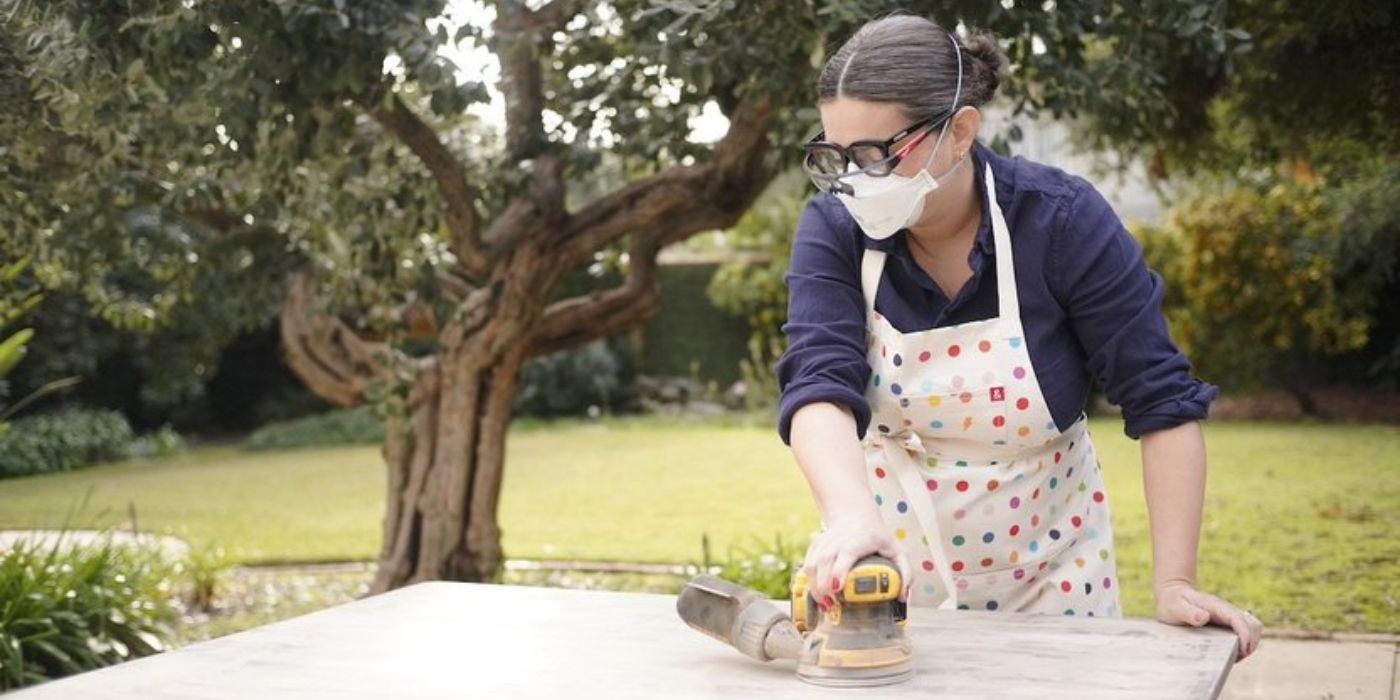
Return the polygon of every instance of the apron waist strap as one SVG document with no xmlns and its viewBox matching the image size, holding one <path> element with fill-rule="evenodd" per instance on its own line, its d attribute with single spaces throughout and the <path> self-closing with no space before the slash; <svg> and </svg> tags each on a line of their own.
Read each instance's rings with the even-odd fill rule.
<svg viewBox="0 0 1400 700">
<path fill-rule="evenodd" d="M 951 606 L 956 607 L 957 588 L 953 579 L 951 567 L 942 547 L 943 537 L 931 499 L 923 497 L 924 485 L 918 481 L 914 459 L 909 452 L 910 448 L 921 449 L 921 442 L 916 446 L 889 435 L 883 435 L 877 438 L 890 469 L 899 481 L 909 504 L 929 541 L 929 549 L 939 576 L 946 588 Z M 918 442 L 917 435 L 910 434 L 911 442 Z"/>
</svg>

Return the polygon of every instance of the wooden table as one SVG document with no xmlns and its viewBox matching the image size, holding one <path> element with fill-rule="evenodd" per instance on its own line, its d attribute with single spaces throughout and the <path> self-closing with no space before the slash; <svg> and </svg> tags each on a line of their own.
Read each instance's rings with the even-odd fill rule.
<svg viewBox="0 0 1400 700">
<path fill-rule="evenodd" d="M 875 689 L 832 689 L 808 685 L 795 678 L 795 662 L 760 663 L 686 626 L 675 613 L 675 596 L 439 582 L 417 585 L 6 695 L 17 700 L 52 698 L 210 699 L 215 698 L 712 698 L 768 700 L 834 698 L 1110 698 L 1196 699 L 1217 697 L 1235 655 L 1235 634 L 1219 628 L 1187 629 L 1144 619 L 1097 619 L 1011 613 L 911 609 L 909 628 L 914 636 L 916 676 L 903 684 Z"/>
</svg>

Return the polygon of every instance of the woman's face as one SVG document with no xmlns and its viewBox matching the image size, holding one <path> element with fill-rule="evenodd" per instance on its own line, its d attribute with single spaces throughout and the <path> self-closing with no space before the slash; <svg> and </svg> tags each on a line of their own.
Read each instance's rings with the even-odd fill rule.
<svg viewBox="0 0 1400 700">
<path fill-rule="evenodd" d="M 885 141 L 918 120 L 907 117 L 899 106 L 891 103 L 866 101 L 852 98 L 841 97 L 820 104 L 819 109 L 826 140 L 844 147 L 855 141 L 866 140 Z M 899 162 L 893 172 L 905 176 L 913 176 L 926 165 L 930 173 L 935 175 L 946 171 L 956 160 L 956 154 L 967 149 L 955 149 L 955 128 L 964 116 L 961 111 L 950 127 L 931 163 L 927 161 L 938 140 L 942 124 L 918 130 L 896 143 L 890 145 L 889 152 L 893 154 L 910 142 L 919 139 L 917 146 Z"/>
</svg>

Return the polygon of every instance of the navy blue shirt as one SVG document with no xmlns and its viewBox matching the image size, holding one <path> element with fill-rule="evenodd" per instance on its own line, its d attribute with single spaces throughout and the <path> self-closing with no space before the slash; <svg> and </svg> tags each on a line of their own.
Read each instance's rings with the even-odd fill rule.
<svg viewBox="0 0 1400 700">
<path fill-rule="evenodd" d="M 1100 193 L 1083 178 L 1018 157 L 1004 158 L 977 142 L 973 149 L 974 182 L 983 201 L 981 222 L 968 258 L 972 277 L 951 301 L 911 256 L 904 229 L 883 241 L 868 238 L 834 195 L 819 192 L 806 203 L 797 226 L 786 281 L 789 293 L 788 317 L 783 329 L 789 345 L 775 366 L 781 392 L 777 427 L 784 444 L 790 444 L 791 419 L 800 406 L 817 401 L 838 402 L 851 408 L 862 439 L 872 416 L 864 394 L 871 372 L 866 355 L 866 322 L 859 269 L 864 248 L 888 251 L 874 306 L 899 331 L 909 333 L 992 318 L 998 314 L 995 252 L 983 175 L 985 163 L 991 163 L 999 202 L 1010 230 L 1022 321 L 1032 365 L 1053 418 L 1062 431 L 1074 423 L 1084 411 L 1092 378 L 1122 413 L 1125 433 L 1131 438 L 1205 417 L 1218 389 L 1191 376 L 1189 362 L 1170 338 L 1160 306 L 1165 286 L 1161 276 L 1146 266 L 1139 246 Z"/>
</svg>

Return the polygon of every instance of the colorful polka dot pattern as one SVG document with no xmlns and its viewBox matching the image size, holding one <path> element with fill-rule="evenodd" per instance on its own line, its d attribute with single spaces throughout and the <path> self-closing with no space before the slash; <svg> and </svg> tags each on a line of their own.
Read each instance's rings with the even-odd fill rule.
<svg viewBox="0 0 1400 700">
<path fill-rule="evenodd" d="M 872 429 L 888 435 L 898 432 L 906 421 L 937 433 L 946 449 L 958 442 L 994 448 L 1042 446 L 1059 433 L 1043 409 L 1043 402 L 1019 334 L 967 343 L 949 342 L 939 355 L 929 349 L 907 354 L 872 335 L 872 372 L 868 392 L 894 401 L 887 411 L 873 413 Z M 1000 368 L 987 369 L 988 363 L 1010 366 L 1010 372 Z M 889 325 L 878 314 L 872 312 L 877 324 Z M 976 352 L 964 352 L 964 345 L 975 348 Z M 956 449 L 966 453 L 966 444 Z"/>
<path fill-rule="evenodd" d="M 1083 419 L 1061 432 L 1046 408 L 1017 319 L 1000 319 L 903 335 L 874 310 L 870 311 L 869 360 L 873 372 L 866 393 L 873 412 L 866 447 L 869 480 L 882 516 L 905 546 L 914 565 L 910 604 L 935 607 L 947 600 L 950 580 L 958 608 L 1112 617 L 1121 616 L 1109 505 L 1096 456 Z M 929 504 L 943 541 L 930 543 L 912 498 Z M 898 470 L 913 470 L 912 479 L 902 479 Z M 906 449 L 885 449 L 892 440 Z M 917 493 L 905 493 L 904 483 L 912 484 Z M 939 560 L 945 560 L 948 571 L 939 571 Z"/>
<path fill-rule="evenodd" d="M 960 609 L 1008 610 L 1113 617 L 1121 615 L 1112 544 L 1111 516 L 1096 460 L 1084 430 L 1068 431 L 1058 460 L 1037 458 L 1024 464 L 1016 460 L 997 468 L 956 462 L 918 469 L 924 492 L 911 497 L 933 499 L 946 542 L 943 548 L 957 590 Z M 884 453 L 872 450 L 872 487 L 883 516 L 909 547 L 909 533 L 922 531 L 899 481 L 890 472 L 893 467 L 883 463 Z M 908 552 L 917 565 L 910 604 L 937 606 L 945 597 L 931 545 L 922 543 Z M 984 477 L 990 473 L 1011 475 L 1008 479 Z"/>
</svg>

